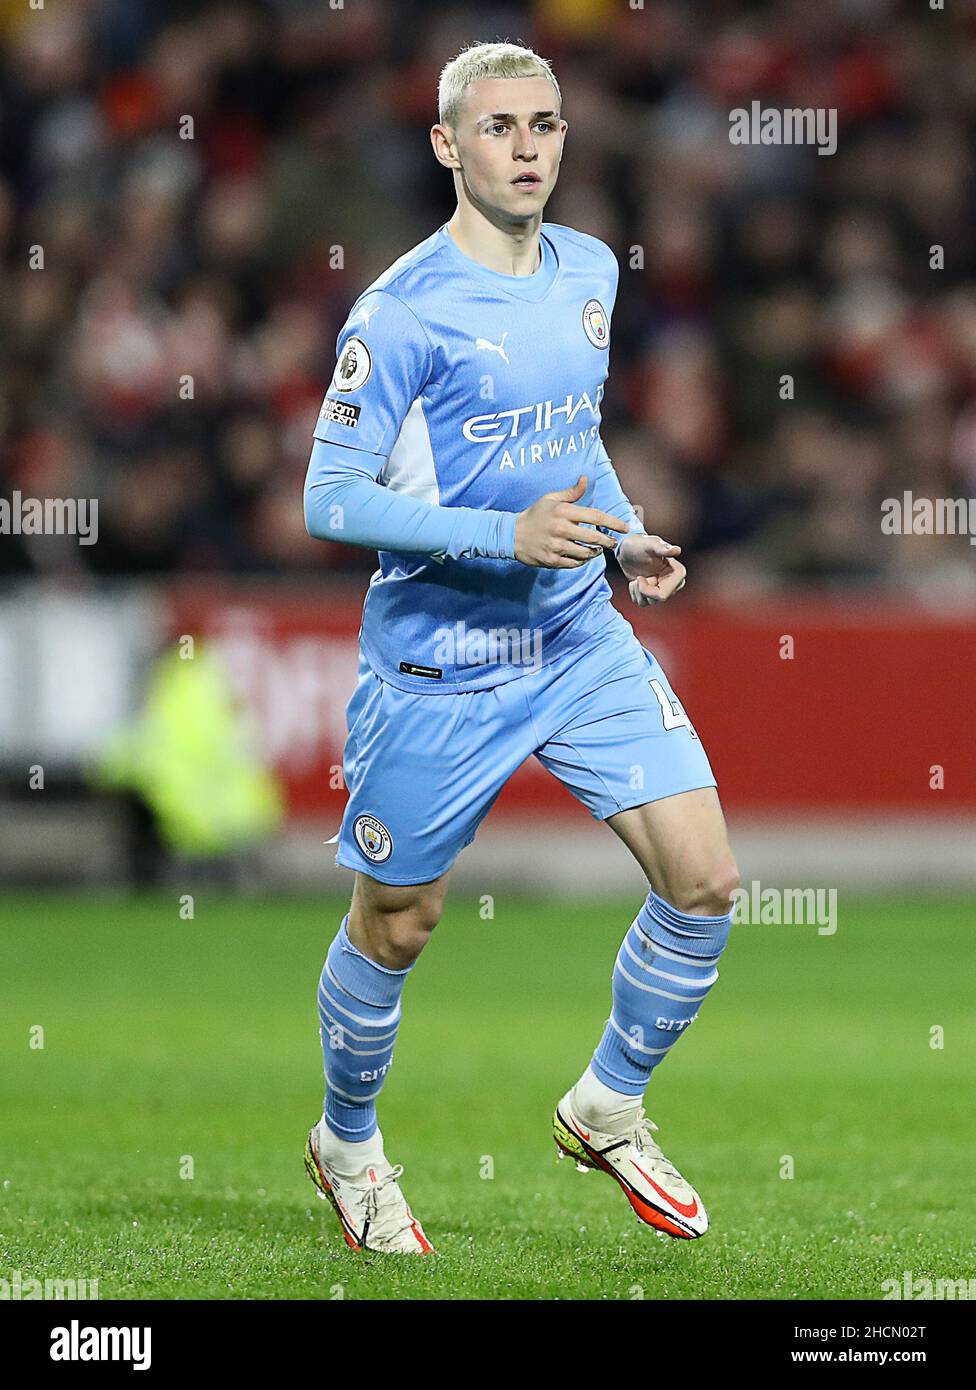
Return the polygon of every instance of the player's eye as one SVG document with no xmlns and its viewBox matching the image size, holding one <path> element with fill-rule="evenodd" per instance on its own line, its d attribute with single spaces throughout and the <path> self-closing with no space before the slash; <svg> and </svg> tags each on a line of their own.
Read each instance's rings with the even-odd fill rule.
<svg viewBox="0 0 976 1390">
<path fill-rule="evenodd" d="M 488 134 L 494 134 L 497 132 L 505 133 L 508 129 L 508 125 L 501 123 L 496 123 L 486 129 Z"/>
<path fill-rule="evenodd" d="M 535 124 L 537 129 L 542 129 L 548 132 L 554 129 L 553 123 L 546 121 L 542 121 Z"/>
</svg>

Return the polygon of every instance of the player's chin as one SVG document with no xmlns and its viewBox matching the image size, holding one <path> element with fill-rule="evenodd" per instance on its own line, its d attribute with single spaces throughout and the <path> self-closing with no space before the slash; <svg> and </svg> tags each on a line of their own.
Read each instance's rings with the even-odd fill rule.
<svg viewBox="0 0 976 1390">
<path fill-rule="evenodd" d="M 528 217 L 536 214 L 544 207 L 550 192 L 548 185 L 544 182 L 524 187 L 509 186 L 506 207 L 510 214 L 515 216 Z"/>
</svg>

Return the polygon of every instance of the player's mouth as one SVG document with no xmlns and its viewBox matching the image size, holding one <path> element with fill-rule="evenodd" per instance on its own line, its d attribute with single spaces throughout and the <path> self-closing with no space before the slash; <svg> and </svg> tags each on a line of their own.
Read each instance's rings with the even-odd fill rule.
<svg viewBox="0 0 976 1390">
<path fill-rule="evenodd" d="M 531 189 L 540 186 L 542 182 L 541 178 L 538 174 L 531 172 L 521 174 L 511 181 L 513 186 Z"/>
</svg>

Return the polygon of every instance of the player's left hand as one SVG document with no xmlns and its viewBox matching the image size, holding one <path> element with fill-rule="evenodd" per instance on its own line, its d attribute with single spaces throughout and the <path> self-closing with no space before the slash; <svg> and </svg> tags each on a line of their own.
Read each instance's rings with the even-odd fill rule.
<svg viewBox="0 0 976 1390">
<path fill-rule="evenodd" d="M 629 535 L 621 544 L 617 558 L 623 573 L 631 582 L 629 587 L 631 599 L 639 606 L 663 602 L 684 587 L 687 569 L 676 557 L 681 554 L 681 548 L 664 541 L 661 536 Z"/>
</svg>

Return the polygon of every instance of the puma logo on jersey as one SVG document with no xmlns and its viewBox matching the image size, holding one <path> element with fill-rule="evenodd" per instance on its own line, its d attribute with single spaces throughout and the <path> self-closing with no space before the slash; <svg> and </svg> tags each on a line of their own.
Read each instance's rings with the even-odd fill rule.
<svg viewBox="0 0 976 1390">
<path fill-rule="evenodd" d="M 504 350 L 504 342 L 508 335 L 506 330 L 498 344 L 493 343 L 482 337 L 476 338 L 475 346 L 477 350 L 488 350 L 496 352 L 500 355 L 507 365 L 511 365 L 509 359 Z"/>
<path fill-rule="evenodd" d="M 383 304 L 377 304 L 374 308 L 368 309 L 364 306 L 361 307 L 360 312 L 365 329 L 369 329 L 371 319 L 379 310 Z"/>
</svg>

